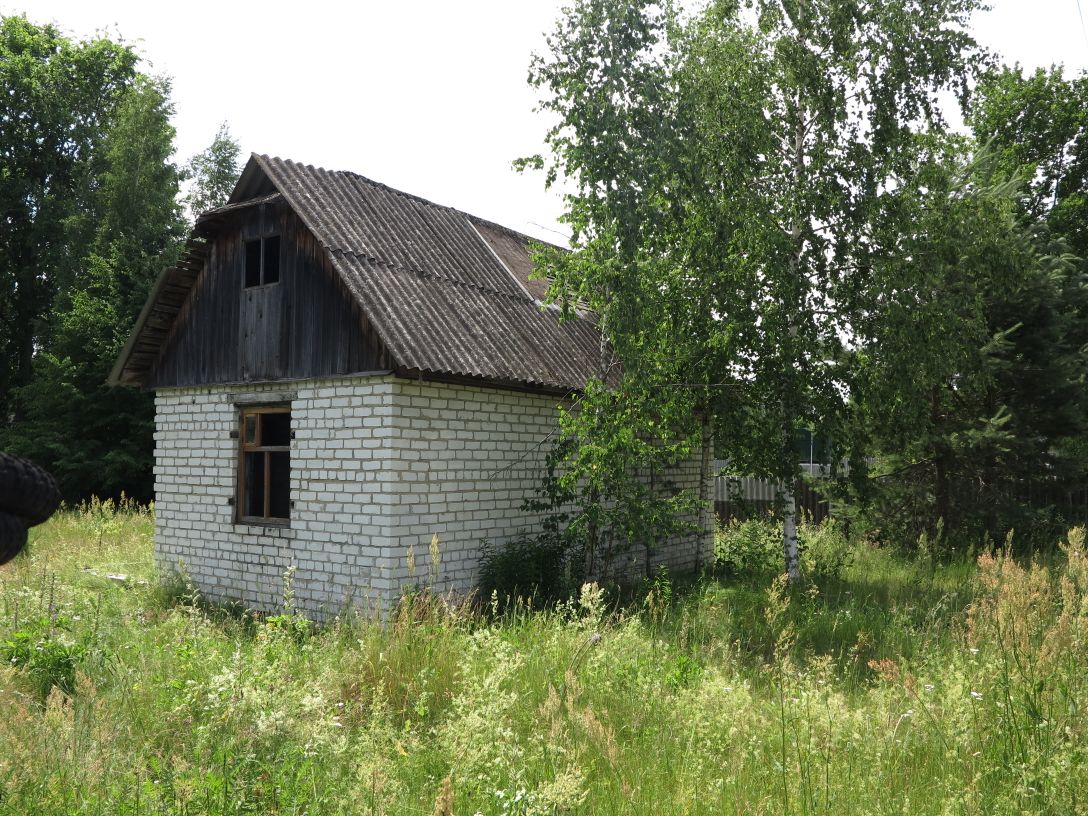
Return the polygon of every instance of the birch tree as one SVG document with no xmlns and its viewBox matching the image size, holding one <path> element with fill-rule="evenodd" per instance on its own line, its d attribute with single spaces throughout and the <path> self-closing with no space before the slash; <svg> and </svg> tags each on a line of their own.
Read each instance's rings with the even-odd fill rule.
<svg viewBox="0 0 1088 816">
<path fill-rule="evenodd" d="M 858 293 L 868 285 L 875 218 L 888 221 L 887 197 L 910 173 L 919 133 L 940 133 L 945 126 L 935 100 L 942 89 L 966 94 L 967 78 L 983 59 L 965 28 L 977 0 L 763 0 L 714 2 L 690 18 L 654 3 L 616 0 L 579 0 L 568 10 L 529 74 L 555 124 L 547 133 L 549 182 L 563 176 L 572 186 L 566 213 L 578 254 L 553 260 L 554 298 L 585 303 L 596 311 L 630 382 L 670 393 L 710 419 L 720 451 L 744 472 L 781 480 L 784 567 L 794 581 L 799 577 L 794 486 L 801 475 L 795 435 L 806 426 L 827 433 L 843 426 L 850 368 L 845 346 Z"/>
<path fill-rule="evenodd" d="M 211 144 L 204 150 L 192 157 L 185 168 L 189 178 L 189 189 L 184 199 L 192 220 L 204 212 L 226 203 L 240 175 L 241 169 L 240 160 L 241 146 L 232 136 L 227 122 L 222 122 Z"/>
</svg>

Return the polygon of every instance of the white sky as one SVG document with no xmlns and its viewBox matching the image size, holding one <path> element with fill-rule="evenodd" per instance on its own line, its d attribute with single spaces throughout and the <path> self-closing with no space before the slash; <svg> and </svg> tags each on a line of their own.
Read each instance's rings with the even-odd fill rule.
<svg viewBox="0 0 1088 816">
<path fill-rule="evenodd" d="M 543 48 L 543 33 L 552 29 L 564 0 L 347 0 L 298 3 L 191 0 L 179 7 L 148 0 L 0 0 L 2 14 L 23 13 L 37 23 L 51 22 L 80 39 L 101 30 L 137 45 L 151 72 L 172 77 L 178 157 L 181 162 L 207 146 L 224 119 L 245 152 L 266 153 L 332 169 L 352 170 L 389 185 L 555 242 L 561 203 L 556 193 L 545 192 L 541 174 L 518 175 L 509 165 L 516 157 L 541 152 L 545 120 L 533 110 L 536 99 L 526 80 L 530 54 Z M 984 45 L 1027 68 L 1064 62 L 1068 74 L 1088 68 L 1088 38 L 1078 13 L 1078 0 L 992 0 L 993 9 L 977 18 L 976 35 Z M 1079 1 L 1088 14 L 1088 0 Z"/>
</svg>

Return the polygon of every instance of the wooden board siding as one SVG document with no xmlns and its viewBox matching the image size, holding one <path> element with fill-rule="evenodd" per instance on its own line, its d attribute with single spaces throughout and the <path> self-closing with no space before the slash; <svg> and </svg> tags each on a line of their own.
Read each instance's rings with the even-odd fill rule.
<svg viewBox="0 0 1088 816">
<path fill-rule="evenodd" d="M 544 307 L 522 287 L 531 264 L 526 251 L 527 237 L 347 172 L 333 172 L 265 156 L 252 156 L 228 204 L 198 217 L 187 253 L 177 265 L 162 272 L 111 372 L 109 383 L 150 388 L 189 384 L 238 382 L 391 369 L 426 378 L 453 379 L 558 392 L 579 390 L 606 365 L 608 383 L 618 382 L 620 368 L 596 328 L 594 315 L 578 310 L 580 319 L 562 320 L 559 308 Z M 244 229 L 260 234 L 263 216 L 281 218 L 284 257 L 279 295 L 238 292 Z M 336 273 L 332 280 L 312 274 L 292 278 L 292 263 Z M 213 300 L 228 316 L 218 321 L 207 319 L 197 304 Z M 182 326 L 174 324 L 201 274 L 201 292 L 186 309 Z M 205 265 L 217 240 L 213 269 Z"/>
<path fill-rule="evenodd" d="M 241 210 L 224 221 L 210 240 L 210 248 L 204 265 L 163 346 L 163 350 L 145 383 L 149 388 L 316 377 L 388 369 L 393 365 L 381 342 L 313 236 L 286 204 L 275 202 Z M 273 234 L 281 235 L 280 281 L 276 284 L 244 288 L 244 241 Z"/>
</svg>

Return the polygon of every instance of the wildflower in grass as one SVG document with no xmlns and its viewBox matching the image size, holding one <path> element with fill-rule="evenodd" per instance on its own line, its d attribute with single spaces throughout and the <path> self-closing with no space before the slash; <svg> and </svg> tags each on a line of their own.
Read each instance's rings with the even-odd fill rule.
<svg viewBox="0 0 1088 816">
<path fill-rule="evenodd" d="M 307 714 L 315 714 L 321 711 L 325 708 L 325 698 L 318 692 L 312 692 L 304 696 L 300 701 L 300 705 L 303 712 Z"/>
<path fill-rule="evenodd" d="M 589 792 L 586 786 L 586 777 L 584 771 L 574 766 L 570 766 L 556 774 L 553 780 L 543 785 L 535 791 L 534 798 L 542 813 L 569 813 L 584 804 Z"/>
<path fill-rule="evenodd" d="M 469 778 L 484 784 L 502 783 L 518 773 L 526 746 L 519 739 L 514 727 L 513 712 L 518 702 L 518 695 L 509 688 L 523 661 L 514 647 L 494 630 L 481 630 L 471 635 L 464 665 L 467 675 L 463 687 L 450 703 L 449 715 L 438 729 L 437 736 L 452 762 L 451 772 L 462 786 Z"/>
<path fill-rule="evenodd" d="M 888 683 L 898 683 L 901 678 L 901 673 L 898 664 L 893 660 L 889 658 L 885 658 L 878 660 L 872 660 L 868 661 L 868 667 L 884 681 Z"/>
<path fill-rule="evenodd" d="M 441 785 L 434 804 L 433 812 L 433 816 L 453 816 L 454 794 L 453 786 L 451 777 L 448 774 L 442 781 Z"/>
<path fill-rule="evenodd" d="M 262 712 L 258 714 L 255 723 L 256 731 L 258 735 L 265 736 L 275 735 L 280 733 L 285 729 L 288 724 L 288 718 L 285 712 L 281 710 Z"/>
<path fill-rule="evenodd" d="M 587 622 L 594 623 L 598 622 L 603 618 L 605 603 L 604 590 L 595 582 L 590 582 L 582 585 L 579 596 L 579 605 Z"/>
</svg>

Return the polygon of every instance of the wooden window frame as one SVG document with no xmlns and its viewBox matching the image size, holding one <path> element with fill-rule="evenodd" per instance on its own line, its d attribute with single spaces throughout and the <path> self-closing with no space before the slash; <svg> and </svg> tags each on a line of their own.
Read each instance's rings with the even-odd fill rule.
<svg viewBox="0 0 1088 816">
<path fill-rule="evenodd" d="M 290 479 L 290 436 L 287 445 L 262 445 L 263 416 L 271 414 L 291 414 L 291 407 L 288 403 L 274 405 L 254 405 L 240 406 L 239 411 L 238 439 L 239 437 L 237 490 L 235 501 L 237 522 L 245 524 L 280 527 L 288 527 L 290 523 L 290 513 L 291 501 L 288 495 L 288 517 L 264 515 L 260 516 L 246 515 L 246 453 L 264 453 L 264 466 L 263 505 L 266 514 L 271 510 L 271 486 L 272 482 L 271 453 L 284 452 L 288 454 L 288 479 Z M 256 416 L 255 444 L 247 442 L 246 431 L 246 419 L 250 416 Z"/>
<path fill-rule="evenodd" d="M 243 239 L 242 244 L 242 273 L 243 289 L 256 289 L 261 287 L 278 285 L 282 279 L 283 269 L 283 243 L 281 234 L 276 231 L 253 238 Z M 260 282 L 252 285 L 247 284 L 248 245 L 255 242 L 260 242 L 260 250 L 259 272 Z M 266 282 L 266 247 L 269 239 L 279 239 L 277 247 L 277 277 L 275 281 Z"/>
</svg>

